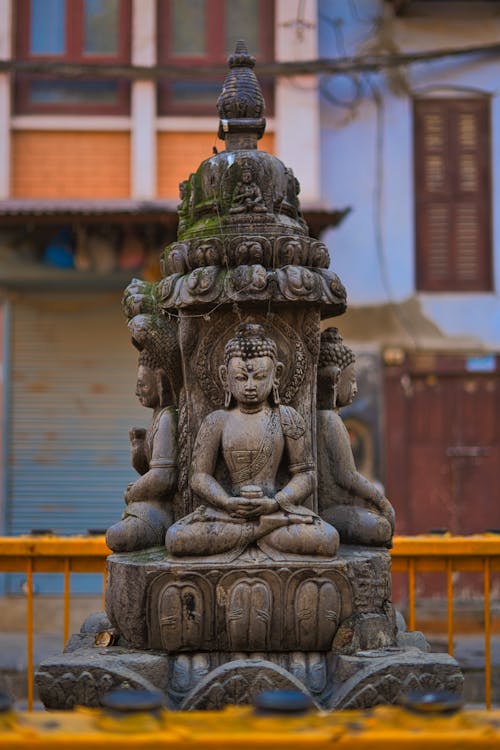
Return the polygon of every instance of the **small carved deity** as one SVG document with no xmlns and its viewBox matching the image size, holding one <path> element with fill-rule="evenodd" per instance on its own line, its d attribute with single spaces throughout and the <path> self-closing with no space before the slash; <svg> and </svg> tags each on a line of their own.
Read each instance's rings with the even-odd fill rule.
<svg viewBox="0 0 500 750">
<path fill-rule="evenodd" d="M 229 213 L 234 214 L 247 212 L 266 213 L 267 209 L 263 201 L 262 191 L 258 185 L 254 180 L 251 164 L 247 163 L 242 166 L 240 179 L 237 183 L 232 198 L 232 204 Z"/>
<path fill-rule="evenodd" d="M 336 328 L 329 328 L 322 332 L 318 368 L 318 486 L 321 517 L 337 527 L 342 543 L 391 547 L 395 515 L 391 504 L 376 485 L 361 475 L 356 469 L 348 432 L 338 412 L 339 408 L 346 406 L 351 403 L 357 393 L 354 364 L 355 356 L 351 349 L 346 346 Z"/>
<path fill-rule="evenodd" d="M 262 325 L 247 323 L 240 326 L 236 334 L 225 346 L 224 362 L 219 371 L 225 394 L 225 409 L 212 412 L 206 417 L 199 430 L 193 454 L 191 488 L 204 504 L 169 528 L 166 537 L 167 550 L 175 556 L 198 556 L 224 553 L 234 559 L 253 543 L 275 560 L 304 555 L 331 558 L 336 554 L 339 542 L 338 532 L 305 505 L 313 492 L 315 480 L 314 464 L 307 448 L 304 419 L 293 408 L 280 405 L 279 382 L 284 366 L 279 362 L 276 343 L 266 336 Z M 229 475 L 230 490 L 225 488 L 215 475 L 219 455 Z M 279 490 L 277 486 L 278 468 L 284 462 L 288 480 Z"/>
<path fill-rule="evenodd" d="M 174 405 L 176 395 L 174 391 L 177 376 L 173 369 L 178 366 L 176 352 L 168 351 L 177 345 L 172 336 L 156 336 L 154 326 L 146 327 L 146 344 L 140 352 L 136 394 L 142 405 L 153 410 L 152 420 L 148 428 L 131 428 L 130 434 L 132 465 L 141 476 L 127 487 L 124 498 L 126 507 L 121 520 L 109 528 L 106 535 L 106 543 L 115 552 L 125 552 L 157 546 L 163 544 L 166 530 L 173 522 L 172 504 L 177 488 L 177 410 Z M 131 323 L 140 319 L 149 319 L 151 316 L 138 316 Z"/>
</svg>

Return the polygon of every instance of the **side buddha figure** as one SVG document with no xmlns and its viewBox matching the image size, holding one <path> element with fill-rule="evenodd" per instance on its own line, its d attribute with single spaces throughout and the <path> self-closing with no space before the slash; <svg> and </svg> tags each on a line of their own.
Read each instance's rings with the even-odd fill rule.
<svg viewBox="0 0 500 750">
<path fill-rule="evenodd" d="M 166 536 L 166 547 L 173 556 L 204 556 L 224 553 L 233 560 L 249 546 L 255 544 L 272 559 L 279 560 L 304 555 L 331 559 L 337 552 L 339 539 L 337 531 L 306 506 L 313 492 L 316 479 L 314 465 L 308 447 L 305 423 L 300 414 L 291 407 L 280 405 L 279 383 L 284 367 L 279 361 L 276 343 L 266 335 L 262 325 L 247 323 L 240 325 L 235 336 L 226 343 L 223 363 L 218 371 L 225 391 L 225 408 L 209 413 L 200 427 L 194 448 L 190 486 L 202 504 L 192 513 L 169 527 Z M 280 484 L 277 480 L 279 467 L 286 479 Z"/>
<path fill-rule="evenodd" d="M 167 329 L 168 324 L 155 322 L 150 315 L 138 315 L 129 322 L 133 342 L 140 350 L 136 394 L 142 405 L 153 410 L 152 420 L 147 429 L 134 427 L 130 430 L 131 456 L 132 467 L 141 475 L 136 481 L 129 484 L 124 495 L 126 506 L 121 520 L 109 528 L 106 535 L 106 543 L 115 552 L 128 552 L 163 545 L 166 531 L 173 522 L 173 500 L 177 490 L 178 471 L 177 458 L 177 410 L 175 405 L 180 363 L 176 333 Z"/>
<path fill-rule="evenodd" d="M 355 371 L 355 356 L 351 349 L 345 345 L 337 329 L 332 327 L 322 332 L 318 368 L 318 402 L 317 423 L 318 445 L 318 492 L 321 517 L 337 529 L 342 543 L 391 547 L 395 518 L 393 507 L 377 486 L 359 473 L 356 468 L 348 432 L 339 413 L 340 408 L 349 405 L 357 394 Z"/>
</svg>

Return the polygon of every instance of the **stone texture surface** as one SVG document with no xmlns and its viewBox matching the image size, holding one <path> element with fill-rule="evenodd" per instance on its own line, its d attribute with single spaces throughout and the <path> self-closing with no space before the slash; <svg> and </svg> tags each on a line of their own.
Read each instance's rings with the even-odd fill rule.
<svg viewBox="0 0 500 750">
<path fill-rule="evenodd" d="M 230 704 L 238 705 L 252 703 L 257 694 L 265 690 L 292 689 L 310 695 L 317 707 L 325 709 L 366 708 L 374 705 L 397 702 L 401 694 L 413 690 L 448 690 L 454 693 L 461 693 L 463 678 L 455 660 L 445 654 L 428 654 L 414 648 L 404 649 L 395 647 L 359 652 L 354 656 L 337 655 L 331 652 L 247 653 L 202 652 L 176 655 L 117 647 L 103 648 L 93 647 L 87 642 L 71 652 L 45 660 L 36 674 L 36 683 L 42 700 L 47 708 L 67 709 L 76 705 L 97 706 L 103 694 L 116 687 L 162 690 L 168 707 L 182 710 L 217 709 Z"/>
<path fill-rule="evenodd" d="M 334 560 L 306 560 L 275 562 L 260 554 L 253 559 L 249 552 L 232 562 L 216 559 L 172 560 L 164 549 L 109 556 L 108 564 L 107 612 L 111 622 L 132 647 L 161 649 L 173 653 L 188 651 L 330 651 L 352 654 L 357 648 L 376 648 L 394 645 L 396 636 L 395 618 L 391 601 L 390 559 L 388 551 L 345 546 Z"/>
</svg>

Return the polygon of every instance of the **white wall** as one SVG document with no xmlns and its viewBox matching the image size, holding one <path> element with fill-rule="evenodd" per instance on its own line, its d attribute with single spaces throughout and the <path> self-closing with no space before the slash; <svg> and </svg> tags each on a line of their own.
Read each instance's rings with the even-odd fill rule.
<svg viewBox="0 0 500 750">
<path fill-rule="evenodd" d="M 397 96 L 389 91 L 383 76 L 362 77 L 363 91 L 350 112 L 321 98 L 321 181 L 323 197 L 327 203 L 338 207 L 351 206 L 353 210 L 340 227 L 325 236 L 333 257 L 332 265 L 347 286 L 349 305 L 381 304 L 391 301 L 402 301 L 415 294 L 414 259 L 414 214 L 411 95 Z M 492 94 L 492 142 L 494 289 L 500 289 L 500 231 L 496 217 L 500 215 L 500 192 L 497 177 L 500 173 L 500 104 L 498 98 L 500 75 L 500 59 L 460 59 L 415 66 L 408 70 L 408 82 L 412 93 L 419 93 L 430 86 L 451 87 L 468 87 Z M 443 293 L 418 294 L 423 313 L 448 336 L 474 337 L 486 347 L 500 349 L 500 300 L 498 292 L 481 294 Z M 470 18 L 422 19 L 408 18 L 394 19 L 392 31 L 387 21 L 389 40 L 401 51 L 490 44 L 500 39 L 500 15 L 493 18 Z M 331 56 L 338 53 L 333 25 L 324 18 L 342 19 L 341 32 L 346 54 L 361 54 L 375 37 L 373 22 L 383 4 L 373 0 L 355 0 L 356 18 L 350 0 L 320 1 L 320 56 Z M 382 246 L 377 242 L 376 217 L 377 152 L 382 164 L 381 195 Z M 377 110 L 371 94 L 369 81 L 383 92 L 383 128 L 378 132 Z M 347 80 L 338 79 L 327 84 L 336 96 L 352 97 L 352 86 Z"/>
</svg>

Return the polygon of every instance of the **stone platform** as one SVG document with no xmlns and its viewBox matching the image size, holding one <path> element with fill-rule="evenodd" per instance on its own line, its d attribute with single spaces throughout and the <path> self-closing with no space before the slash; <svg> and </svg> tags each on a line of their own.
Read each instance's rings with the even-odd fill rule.
<svg viewBox="0 0 500 750">
<path fill-rule="evenodd" d="M 77 705 L 98 706 L 104 694 L 115 688 L 160 690 L 164 693 L 166 706 L 175 710 L 219 709 L 225 705 L 239 705 L 252 703 L 258 694 L 266 690 L 298 690 L 310 696 L 318 708 L 329 710 L 348 708 L 367 708 L 375 705 L 397 703 L 401 694 L 416 690 L 430 691 L 445 690 L 461 694 L 463 679 L 456 661 L 446 654 L 432 654 L 408 645 L 412 634 L 404 634 L 406 644 L 375 650 L 363 651 L 351 656 L 337 655 L 331 652 L 243 653 L 204 652 L 172 655 L 162 652 L 130 649 L 123 645 L 104 647 L 94 645 L 94 634 L 86 633 L 72 636 L 64 653 L 44 660 L 35 676 L 40 697 L 47 709 L 70 709 Z"/>
<path fill-rule="evenodd" d="M 334 560 L 304 559 L 273 561 L 258 550 L 248 550 L 236 560 L 228 561 L 221 557 L 173 560 L 162 547 L 142 552 L 111 555 L 108 560 L 107 612 L 111 623 L 132 648 L 161 650 L 170 653 L 189 652 L 318 651 L 351 654 L 361 649 L 376 649 L 394 645 L 396 631 L 391 596 L 390 556 L 387 550 L 346 546 Z"/>
<path fill-rule="evenodd" d="M 166 704 L 173 709 L 216 709 L 228 704 L 249 704 L 262 690 L 293 689 L 309 695 L 320 709 L 365 707 L 396 702 L 401 693 L 416 689 L 461 691 L 463 679 L 456 661 L 446 654 L 429 654 L 423 635 L 398 631 L 391 596 L 390 556 L 387 550 L 345 546 L 334 560 L 304 559 L 274 561 L 252 548 L 233 561 L 221 558 L 172 560 L 163 548 L 134 553 L 111 555 L 108 560 L 107 615 L 103 613 L 85 623 L 81 633 L 72 637 L 64 653 L 42 663 L 35 679 L 46 708 L 69 708 L 75 705 L 97 706 L 102 695 L 115 687 L 158 689 L 164 692 Z"/>
</svg>

